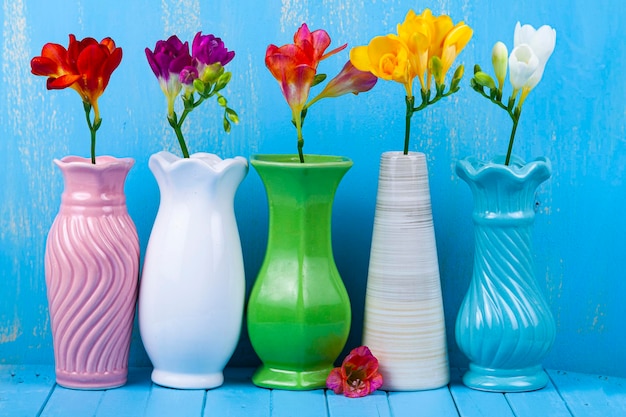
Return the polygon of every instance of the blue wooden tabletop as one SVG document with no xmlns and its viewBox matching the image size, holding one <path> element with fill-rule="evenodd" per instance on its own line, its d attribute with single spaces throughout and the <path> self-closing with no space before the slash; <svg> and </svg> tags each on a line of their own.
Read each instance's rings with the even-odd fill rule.
<svg viewBox="0 0 626 417">
<path fill-rule="evenodd" d="M 437 390 L 410 392 L 377 392 L 365 398 L 349 399 L 325 390 L 303 391 L 295 392 L 257 388 L 250 383 L 251 369 L 228 369 L 224 386 L 211 390 L 179 390 L 164 388 L 151 383 L 149 368 L 132 368 L 129 374 L 129 381 L 124 387 L 101 391 L 83 391 L 66 389 L 54 384 L 54 370 L 49 366 L 35 366 L 1 365 L 0 370 L 0 417 L 85 417 L 89 416 L 102 417 L 184 417 L 188 416 L 209 417 L 292 417 L 400 417 L 409 416 L 432 417 L 448 416 L 463 417 L 564 417 L 569 416 L 592 417 L 626 417 L 626 379 L 559 371 L 548 371 L 551 381 L 546 388 L 534 392 L 510 394 L 489 393 L 472 390 L 462 385 L 459 370 L 453 370 L 452 381 L 449 386 Z"/>
</svg>

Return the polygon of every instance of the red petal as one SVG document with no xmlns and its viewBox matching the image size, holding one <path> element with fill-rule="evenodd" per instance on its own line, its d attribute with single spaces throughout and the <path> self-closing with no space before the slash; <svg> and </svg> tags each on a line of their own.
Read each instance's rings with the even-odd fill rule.
<svg viewBox="0 0 626 417">
<path fill-rule="evenodd" d="M 57 62 L 45 57 L 34 57 L 31 61 L 31 72 L 35 75 L 46 76 L 59 75 L 59 66 Z"/>
<path fill-rule="evenodd" d="M 328 377 L 326 382 L 327 388 L 332 390 L 336 394 L 341 394 L 343 391 L 343 384 L 344 382 L 340 373 L 340 368 L 334 368 L 330 373 Z"/>
<path fill-rule="evenodd" d="M 48 78 L 47 83 L 47 89 L 63 89 L 71 86 L 81 78 L 81 75 L 67 74 L 69 75 L 64 75 L 57 78 Z"/>
</svg>

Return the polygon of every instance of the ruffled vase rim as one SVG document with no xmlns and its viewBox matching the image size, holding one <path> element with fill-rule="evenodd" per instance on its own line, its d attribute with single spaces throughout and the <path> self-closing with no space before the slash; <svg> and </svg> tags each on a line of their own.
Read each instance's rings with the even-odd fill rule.
<svg viewBox="0 0 626 417">
<path fill-rule="evenodd" d="M 96 164 L 91 163 L 91 158 L 89 158 L 73 155 L 68 155 L 59 159 L 57 158 L 53 159 L 53 161 L 57 166 L 62 167 L 91 168 L 90 169 L 98 171 L 109 169 L 114 166 L 118 166 L 118 165 L 130 167 L 134 166 L 135 160 L 130 157 L 117 157 L 109 155 L 96 156 Z"/>
<path fill-rule="evenodd" d="M 522 158 L 512 155 L 509 166 L 504 164 L 505 159 L 504 155 L 499 155 L 488 160 L 484 160 L 474 156 L 469 156 L 457 161 L 456 168 L 456 172 L 461 178 L 476 181 L 491 175 L 499 175 L 515 181 L 523 181 L 529 177 L 534 176 L 545 179 L 549 178 L 551 171 L 551 164 L 548 158 L 544 156 L 537 157 L 529 162 L 525 162 Z"/>
<path fill-rule="evenodd" d="M 247 167 L 248 164 L 247 159 L 241 156 L 237 156 L 230 158 L 222 158 L 215 154 L 204 152 L 198 152 L 190 155 L 189 158 L 184 158 L 167 151 L 159 151 L 150 157 L 151 160 L 158 161 L 163 170 L 172 172 L 183 166 L 193 164 L 206 168 L 217 173 L 223 172 L 232 166 L 241 165 Z"/>
</svg>

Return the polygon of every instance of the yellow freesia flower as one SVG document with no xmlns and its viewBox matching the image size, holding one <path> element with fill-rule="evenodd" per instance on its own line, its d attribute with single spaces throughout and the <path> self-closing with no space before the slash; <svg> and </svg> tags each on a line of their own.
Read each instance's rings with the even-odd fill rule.
<svg viewBox="0 0 626 417">
<path fill-rule="evenodd" d="M 436 80 L 436 85 L 443 84 L 445 75 L 452 65 L 458 55 L 468 43 L 473 34 L 473 30 L 462 22 L 460 22 L 447 33 L 444 39 L 440 56 L 442 63 L 442 73 L 439 79 Z"/>
<path fill-rule="evenodd" d="M 404 85 L 408 96 L 412 97 L 412 84 L 414 75 L 410 73 L 409 54 L 408 49 L 398 37 L 390 34 L 390 35 L 374 37 L 367 46 L 361 46 L 353 48 L 350 52 L 350 61 L 358 70 L 370 72 L 379 78 L 395 81 Z"/>
<path fill-rule="evenodd" d="M 420 82 L 422 90 L 426 91 L 425 76 L 427 71 L 429 54 L 434 29 L 432 19 L 432 15 L 427 8 L 421 15 L 417 15 L 413 10 L 409 10 L 402 24 L 398 24 L 397 29 L 398 35 L 400 39 L 406 46 L 409 52 L 410 72 L 413 76 L 418 78 Z"/>
<path fill-rule="evenodd" d="M 462 22 L 455 25 L 448 15 L 434 16 L 430 9 L 425 9 L 419 16 L 412 10 L 408 11 L 403 22 L 397 25 L 397 34 L 390 34 L 373 38 L 368 45 L 353 48 L 350 52 L 350 60 L 357 69 L 370 72 L 379 78 L 396 81 L 404 85 L 406 92 L 405 102 L 406 106 L 406 123 L 404 149 L 404 155 L 409 153 L 410 124 L 412 115 L 417 112 L 458 91 L 463 71 L 462 64 L 457 68 L 447 91 L 444 81 L 446 75 L 456 58 L 472 37 L 474 31 Z M 411 86 L 417 76 L 421 86 L 421 103 L 416 105 Z M 437 88 L 431 91 L 431 84 L 434 76 Z"/>
</svg>

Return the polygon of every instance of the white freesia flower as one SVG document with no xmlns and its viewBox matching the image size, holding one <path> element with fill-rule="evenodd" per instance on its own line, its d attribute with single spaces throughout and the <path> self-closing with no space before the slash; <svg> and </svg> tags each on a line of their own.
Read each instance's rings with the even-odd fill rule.
<svg viewBox="0 0 626 417">
<path fill-rule="evenodd" d="M 510 76 L 510 82 L 515 92 L 526 87 L 528 91 L 532 88 L 530 85 L 531 80 L 538 71 L 540 63 L 538 58 L 528 44 L 523 44 L 514 48 L 509 58 Z"/>
<path fill-rule="evenodd" d="M 514 52 L 519 47 L 526 44 L 532 51 L 538 60 L 538 65 L 536 69 L 526 82 L 524 86 L 530 90 L 534 88 L 538 84 L 542 77 L 547 62 L 555 48 L 556 40 L 556 30 L 546 24 L 536 30 L 533 26 L 526 24 L 522 26 L 518 21 L 514 33 Z"/>
</svg>

